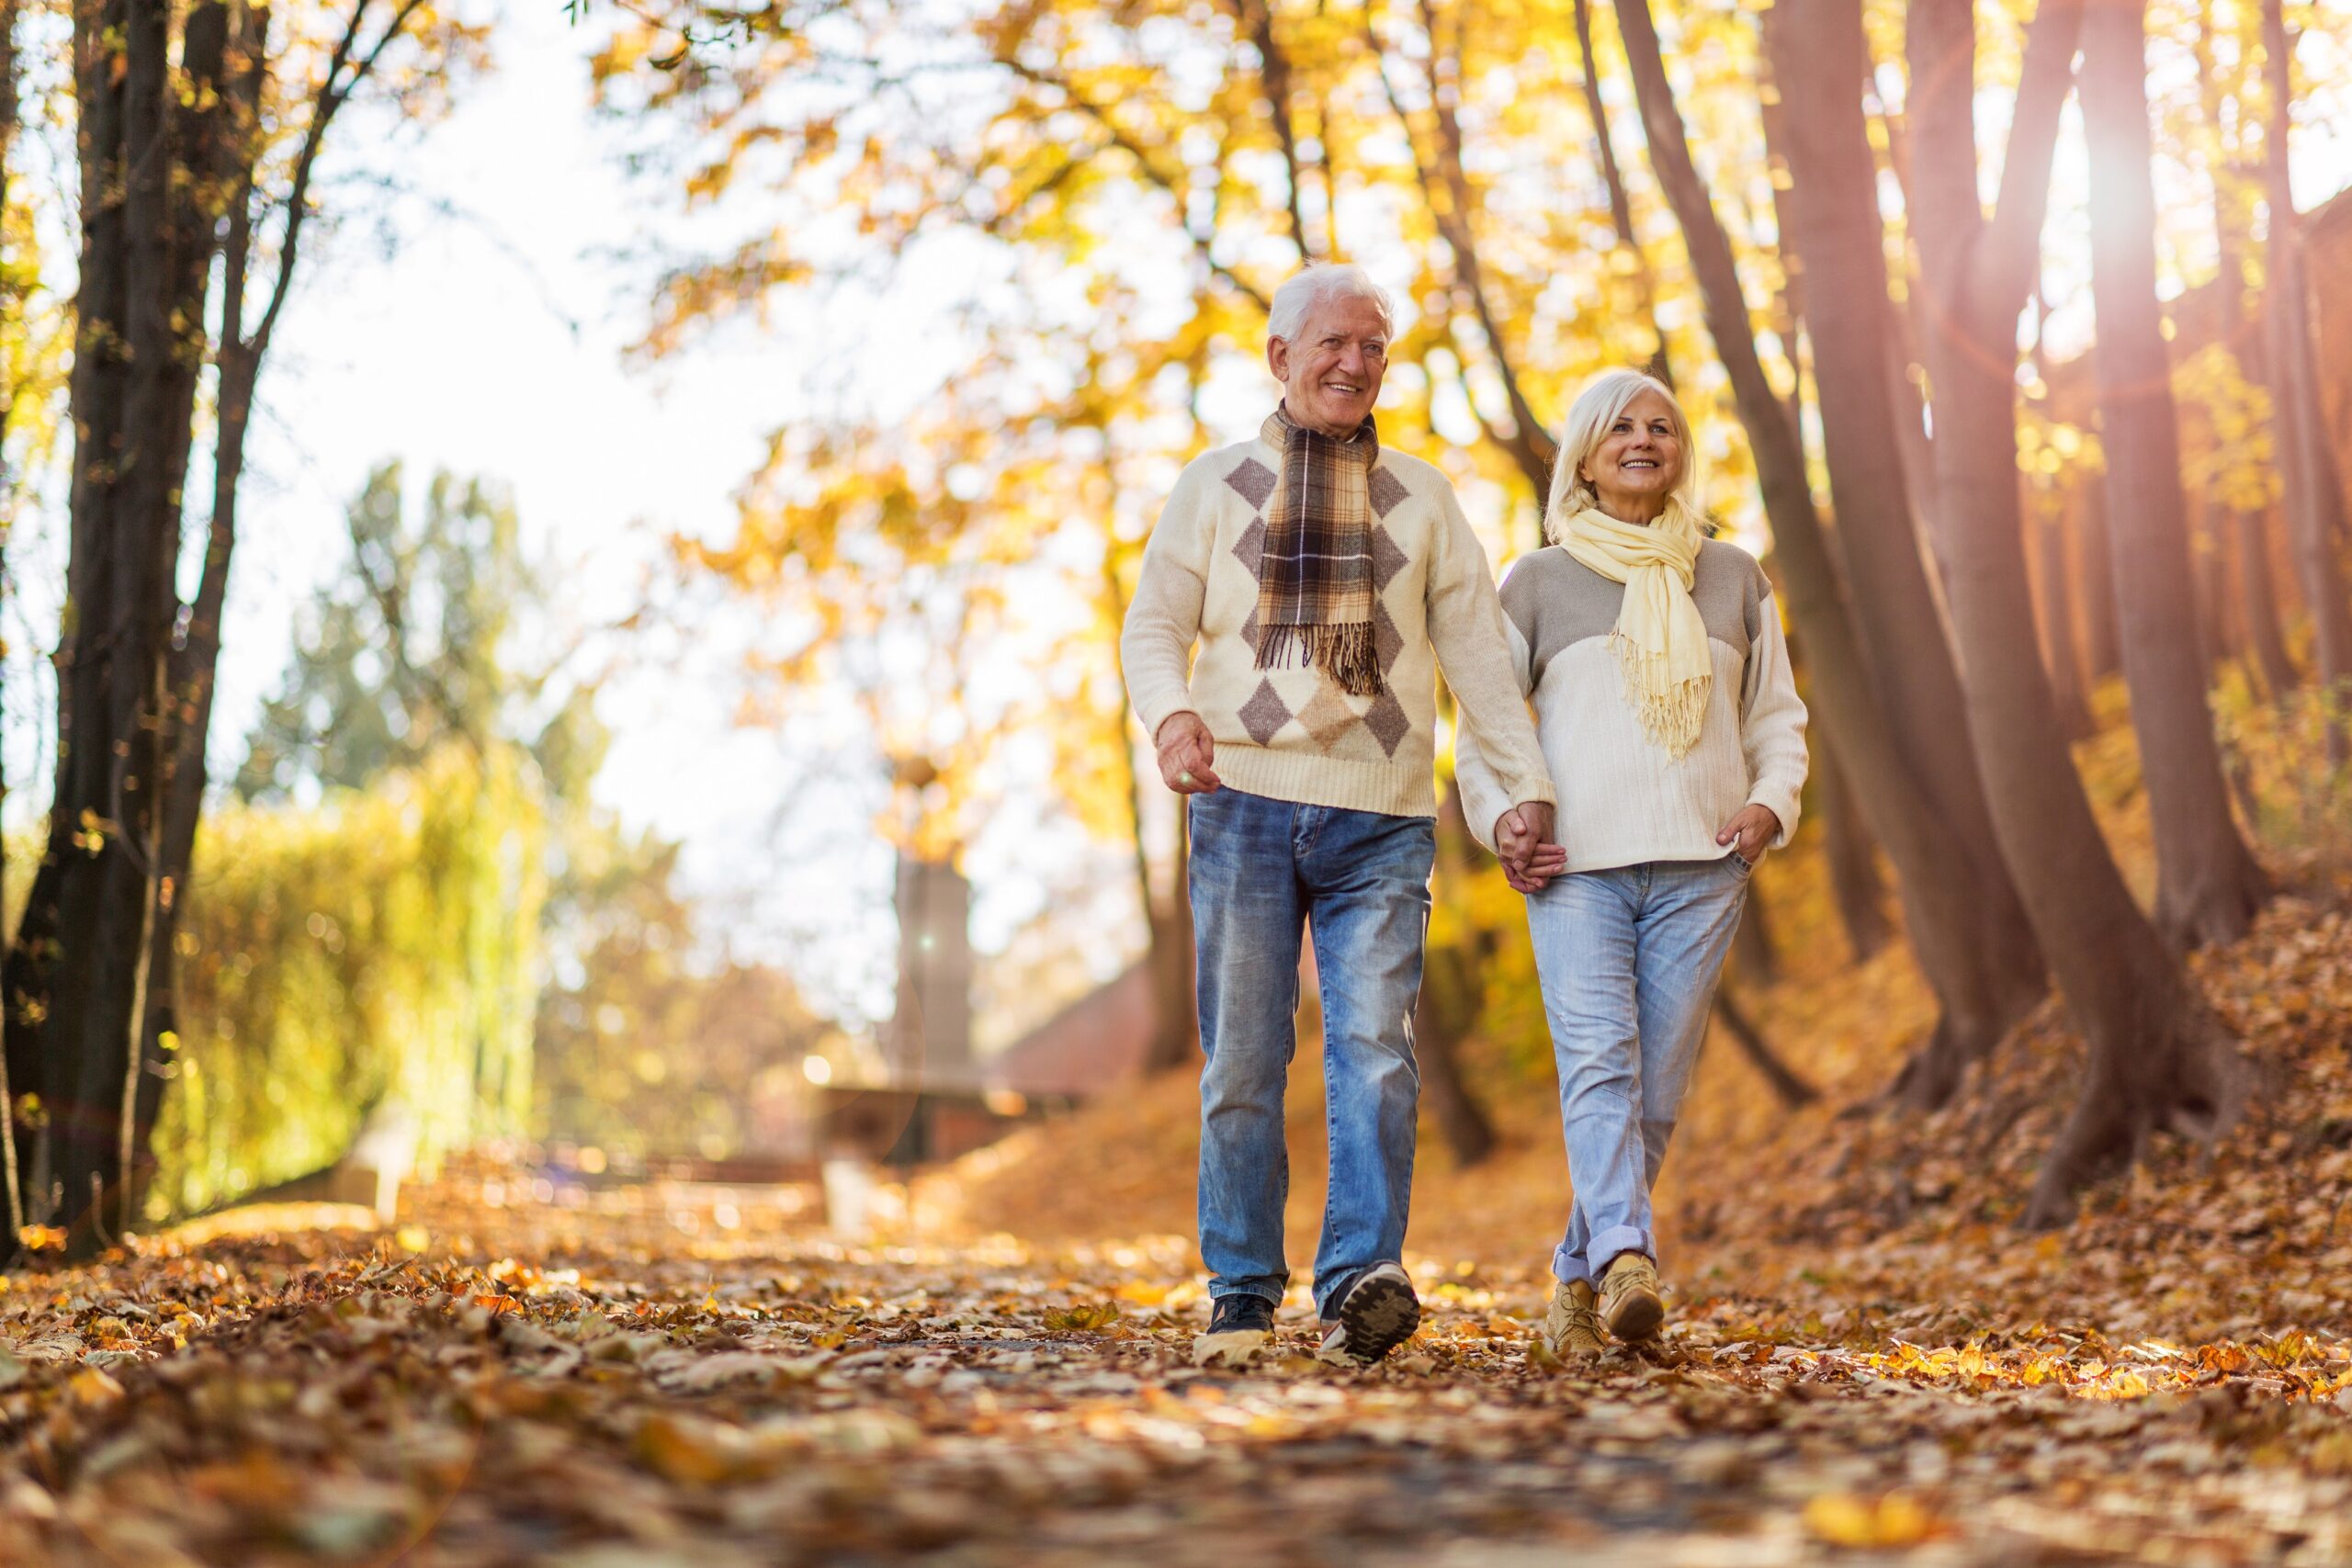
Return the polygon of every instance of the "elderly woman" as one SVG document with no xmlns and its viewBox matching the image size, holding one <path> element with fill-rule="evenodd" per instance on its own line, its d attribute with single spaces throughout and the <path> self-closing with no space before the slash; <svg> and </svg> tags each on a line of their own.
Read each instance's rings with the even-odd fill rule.
<svg viewBox="0 0 2352 1568">
<path fill-rule="evenodd" d="M 1655 1336 L 1664 1319 L 1650 1200 L 1756 862 L 1793 831 L 1806 767 L 1804 707 L 1795 693 L 1771 586 L 1755 558 L 1732 545 L 1712 541 L 1697 506 L 1690 425 L 1667 387 L 1637 371 L 1603 373 L 1575 400 L 1562 434 L 1546 515 L 1547 547 L 1517 562 L 1500 588 L 1518 679 L 1535 709 L 1540 741 L 1558 794 L 1556 844 L 1539 846 L 1520 833 L 1472 733 L 1458 741 L 1457 772 L 1471 827 L 1502 856 L 1513 886 L 1527 894 L 1531 932 L 1557 1067 L 1574 1207 L 1554 1258 L 1556 1285 L 1545 1337 L 1561 1354 L 1599 1355 L 1606 1332 L 1628 1342 Z"/>
</svg>

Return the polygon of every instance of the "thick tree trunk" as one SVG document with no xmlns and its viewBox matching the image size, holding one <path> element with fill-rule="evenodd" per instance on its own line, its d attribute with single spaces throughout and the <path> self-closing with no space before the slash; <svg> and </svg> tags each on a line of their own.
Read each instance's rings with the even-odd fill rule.
<svg viewBox="0 0 2352 1568">
<path fill-rule="evenodd" d="M 2244 1072 L 2173 955 L 2132 899 L 2110 856 L 2068 752 L 2036 646 L 2016 491 L 2015 329 L 2035 271 L 2052 153 L 2081 15 L 2076 0 L 2046 0 L 2032 22 L 1997 208 L 1988 223 L 1980 206 L 1973 107 L 1975 40 L 1973 0 L 1909 0 L 1906 44 L 1913 85 L 1913 218 L 1937 332 L 1926 347 L 1935 391 L 1938 497 L 1952 549 L 1951 607 L 1969 672 L 1967 694 L 1996 835 L 2089 1056 L 2077 1104 L 2046 1160 L 2024 1218 L 2035 1226 L 2061 1223 L 2081 1185 L 2127 1165 L 2156 1126 L 2212 1134 L 2233 1120 L 2243 1100 Z"/>
<path fill-rule="evenodd" d="M 1877 859 L 1878 849 L 1853 798 L 1853 792 L 1838 754 L 1833 732 L 1824 730 L 1813 751 L 1813 766 L 1833 898 L 1855 963 L 1861 963 L 1875 955 L 1894 934 L 1885 910 L 1885 887 Z"/>
<path fill-rule="evenodd" d="M 2153 154 L 2145 92 L 2143 12 L 2139 0 L 2109 0 L 2086 11 L 2082 25 L 2082 96 L 2089 158 L 2097 355 L 2109 512 L 2119 531 L 2112 559 L 2132 719 L 2138 736 L 2158 856 L 2157 930 L 2176 948 L 2232 942 L 2244 934 L 2268 894 L 2267 882 L 2234 825 L 2208 697 L 2210 664 L 2198 657 L 2198 609 L 2180 461 L 2178 427 L 2156 290 Z"/>
<path fill-rule="evenodd" d="M 1813 349 L 1827 466 L 1860 638 L 1911 771 L 1957 843 L 1947 866 L 1968 880 L 1995 1039 L 2039 1002 L 2048 980 L 2018 895 L 1996 844 L 1941 597 L 1928 570 L 1925 534 L 1911 506 L 1899 408 L 1885 398 L 1884 344 L 1896 337 L 1874 164 L 1859 91 L 1870 64 L 1857 0 L 1794 0 L 1766 14 L 1765 37 L 1782 88 L 1792 237 L 1815 298 L 1835 301 L 1838 331 L 1815 335 Z M 1993 1041 L 1946 1036 L 1940 1047 L 1965 1053 L 1960 1061 L 1924 1066 L 1914 1077 L 1915 1102 L 1932 1105 Z"/>
<path fill-rule="evenodd" d="M 1924 1058 L 1938 1065 L 1973 1061 L 1986 1054 L 2007 1022 L 1998 987 L 1987 968 L 1981 907 L 1972 877 L 1954 874 L 1953 839 L 1910 770 L 1870 672 L 1812 495 L 1801 444 L 1762 369 L 1729 243 L 1692 164 L 1645 1 L 1632 0 L 1618 11 L 1654 165 L 1685 234 L 1711 336 L 1727 372 L 1750 444 L 1791 609 L 1809 650 L 1821 721 L 1833 728 L 1871 829 L 1895 864 L 1913 943 L 1943 1011 Z M 1949 1097 L 1957 1068 L 1948 1082 L 1910 1081 L 1902 1091 L 1926 1104 Z"/>
<path fill-rule="evenodd" d="M 0 1047 L 0 1185 L 5 1185 L 6 1232 L 0 1239 L 0 1267 L 4 1267 L 17 1250 L 19 1235 L 27 1222 L 17 1134 L 17 1105 L 12 1069 L 6 1049 Z M 18 10 L 17 0 L 0 0 L 0 213 L 6 213 L 19 109 L 16 36 Z M 4 465 L 10 398 L 0 396 L 0 494 L 13 488 L 15 480 Z M 0 232 L 0 272 L 12 272 L 17 259 L 7 254 L 6 232 Z M 5 533 L 0 533 L 0 591 L 6 586 Z M 0 973 L 5 973 L 7 948 L 5 932 L 0 932 Z M 5 862 L 0 860 L 0 905 L 5 905 Z M 0 807 L 6 798 L 5 770 L 0 770 Z"/>
<path fill-rule="evenodd" d="M 2352 599 L 2347 599 L 2344 552 L 2352 531 L 2346 493 L 2324 419 L 2304 255 L 2297 225 L 2288 156 L 2292 82 L 2291 48 L 2285 30 L 2281 0 L 2264 0 L 2261 16 L 2270 99 L 2264 153 L 2269 221 L 2269 267 L 2266 308 L 2274 422 L 2280 449 L 2289 527 L 2312 625 L 2315 671 L 2338 716 L 2326 727 L 2329 763 L 2341 766 L 2352 753 L 2342 715 L 2352 669 Z"/>
</svg>

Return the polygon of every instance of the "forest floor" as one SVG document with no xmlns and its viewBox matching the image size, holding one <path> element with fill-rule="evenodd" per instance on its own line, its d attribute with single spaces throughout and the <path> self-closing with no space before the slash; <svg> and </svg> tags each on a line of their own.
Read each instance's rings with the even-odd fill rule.
<svg viewBox="0 0 2352 1568">
<path fill-rule="evenodd" d="M 817 1229 L 799 1192 L 670 1187 L 588 1190 L 492 1165 L 451 1168 L 383 1232 L 349 1211 L 254 1210 L 0 1288 L 0 1562 L 85 1568 L 377 1564 L 731 1568 L 736 1564 L 1383 1564 L 1898 1562 L 2343 1563 L 2352 1554 L 2352 881 L 2304 866 L 2245 942 L 2193 961 L 2214 1011 L 2260 1084 L 2240 1125 L 2211 1148 L 2160 1139 L 2132 1175 L 2089 1194 L 2070 1228 L 2030 1235 L 2014 1225 L 2035 1164 L 2069 1104 L 2079 1054 L 2052 1005 L 2018 1032 L 1943 1113 L 1901 1117 L 1874 1100 L 1926 1006 L 1899 946 L 1859 964 L 1824 929 L 1815 866 L 1775 867 L 1782 974 L 1739 982 L 1751 1011 L 1823 1098 L 1791 1111 L 1728 1049 L 1703 1057 L 1659 1200 L 1669 1329 L 1653 1350 L 1565 1368 L 1536 1349 L 1549 1243 L 1567 1200 L 1547 1089 L 1503 1061 L 1474 1060 L 1503 1134 L 1493 1157 L 1464 1169 L 1425 1131 L 1408 1259 L 1429 1306 L 1422 1332 L 1375 1370 L 1334 1369 L 1312 1359 L 1311 1311 L 1295 1287 L 1272 1353 L 1245 1371 L 1195 1368 L 1189 1348 L 1207 1312 L 1190 1237 L 1196 1100 L 1182 1074 L 1145 1084 L 892 1192 L 876 1239 L 847 1247 Z M 1304 1050 L 1293 1094 L 1293 1260 L 1304 1269 L 1321 1201 L 1320 1084 Z"/>
</svg>

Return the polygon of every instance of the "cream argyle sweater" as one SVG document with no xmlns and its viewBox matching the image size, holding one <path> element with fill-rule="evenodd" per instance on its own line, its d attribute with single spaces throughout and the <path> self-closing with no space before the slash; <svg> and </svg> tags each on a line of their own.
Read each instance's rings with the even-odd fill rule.
<svg viewBox="0 0 2352 1568">
<path fill-rule="evenodd" d="M 1178 711 L 1200 715 L 1215 741 L 1215 768 L 1225 785 L 1272 798 L 1401 816 L 1434 816 L 1435 678 L 1441 670 L 1455 695 L 1463 730 L 1477 737 L 1496 789 L 1511 802 L 1555 800 L 1512 662 L 1491 570 L 1447 479 L 1429 463 L 1384 448 L 1370 479 L 1375 585 L 1374 636 L 1387 691 L 1376 699 L 1350 695 L 1316 668 L 1256 669 L 1258 559 L 1282 466 L 1282 452 L 1260 438 L 1204 453 L 1184 468 L 1151 534 L 1120 646 L 1128 693 L 1148 736 Z"/>
</svg>

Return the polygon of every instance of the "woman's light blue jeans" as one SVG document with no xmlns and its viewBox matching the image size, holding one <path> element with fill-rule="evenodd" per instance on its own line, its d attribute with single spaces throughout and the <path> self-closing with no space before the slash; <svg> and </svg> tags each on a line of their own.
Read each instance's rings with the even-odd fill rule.
<svg viewBox="0 0 2352 1568">
<path fill-rule="evenodd" d="M 1324 1023 L 1329 1184 L 1314 1277 L 1317 1313 L 1329 1318 L 1344 1288 L 1374 1264 L 1401 1260 L 1415 1150 L 1419 1080 L 1410 1027 L 1421 977 L 1434 843 L 1432 820 L 1272 800 L 1226 788 L 1190 797 L 1190 889 L 1196 936 L 1199 1021 L 1204 1055 L 1199 1193 L 1200 1244 L 1215 1296 L 1250 1292 L 1279 1305 L 1289 1278 L 1283 1253 L 1283 1213 L 1289 1186 L 1283 1102 L 1294 1049 L 1303 925 L 1313 933 Z"/>
<path fill-rule="evenodd" d="M 1612 1258 L 1628 1250 L 1657 1258 L 1650 1197 L 1705 1030 L 1713 993 L 1744 907 L 1750 865 L 1735 853 L 1717 861 L 1650 863 L 1562 875 L 1527 900 L 1532 940 L 1555 1052 L 1574 1203 L 1566 1233 L 1554 1256 L 1554 1274 L 1563 1282 L 1598 1281 Z"/>
</svg>

